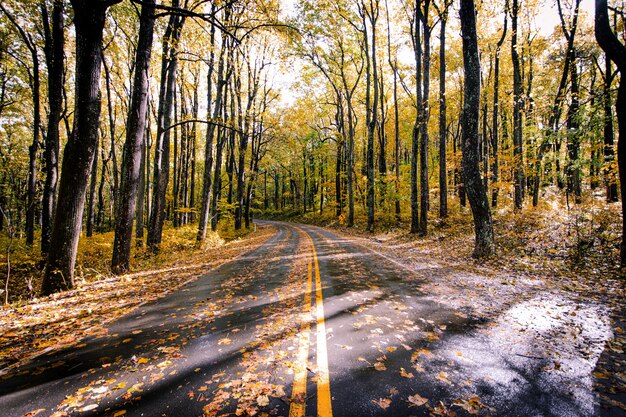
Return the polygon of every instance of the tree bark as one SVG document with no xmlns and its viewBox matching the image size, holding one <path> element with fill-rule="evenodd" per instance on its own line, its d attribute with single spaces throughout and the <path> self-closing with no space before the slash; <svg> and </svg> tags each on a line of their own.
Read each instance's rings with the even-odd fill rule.
<svg viewBox="0 0 626 417">
<path fill-rule="evenodd" d="M 447 140 L 447 113 L 446 90 L 446 55 L 445 51 L 446 45 L 446 27 L 448 16 L 447 4 L 440 15 L 440 44 L 439 59 L 440 63 L 439 74 L 439 178 L 440 198 L 439 217 L 443 219 L 448 216 L 447 175 L 447 152 L 446 148 Z"/>
<path fill-rule="evenodd" d="M 595 23 L 595 36 L 598 43 L 604 51 L 609 59 L 615 63 L 621 75 L 619 85 L 617 99 L 615 105 L 618 124 L 618 148 L 617 152 L 619 176 L 620 180 L 620 191 L 623 202 L 626 195 L 626 75 L 626 48 L 619 40 L 612 30 L 609 23 L 607 0 L 596 0 Z M 622 268 L 626 267 L 626 204 L 622 204 L 622 238 L 620 256 L 620 265 Z"/>
<path fill-rule="evenodd" d="M 96 191 L 98 179 L 97 173 L 98 163 L 98 152 L 96 151 L 94 155 L 94 159 L 92 164 L 90 181 L 88 193 L 88 202 L 86 220 L 86 237 L 92 237 L 94 230 L 94 226 L 96 219 Z M 96 149 L 98 149 L 98 145 L 96 145 Z"/>
<path fill-rule="evenodd" d="M 512 28 L 511 52 L 513 67 L 513 81 L 514 99 L 513 122 L 514 168 L 514 203 L 515 209 L 522 210 L 524 188 L 523 153 L 522 121 L 523 95 L 521 71 L 520 65 L 518 35 L 518 28 L 519 0 L 513 0 L 511 18 Z"/>
<path fill-rule="evenodd" d="M 44 155 L 46 176 L 43 191 L 41 237 L 41 253 L 47 255 L 51 236 L 52 223 L 55 209 L 58 178 L 59 146 L 59 126 L 61 119 L 63 93 L 64 61 L 63 0 L 55 0 L 53 4 L 51 27 L 48 23 L 48 17 L 44 16 L 45 52 L 46 62 L 48 70 L 48 96 L 49 110 Z M 42 5 L 42 14 L 47 14 L 46 7 Z"/>
<path fill-rule="evenodd" d="M 170 162 L 170 127 L 172 120 L 172 106 L 174 99 L 178 58 L 177 57 L 177 46 L 185 19 L 172 14 L 163 39 L 163 47 L 161 75 L 161 83 L 159 101 L 157 135 L 155 146 L 155 152 L 153 174 L 153 191 L 151 212 L 148 229 L 147 244 L 152 252 L 157 252 L 162 239 L 162 232 L 166 214 L 166 197 L 169 180 Z M 178 7 L 179 1 L 173 0 L 173 7 Z"/>
<path fill-rule="evenodd" d="M 155 19 L 154 18 L 154 8 L 157 0 L 146 0 L 142 6 L 135 62 L 135 69 L 132 94 L 127 123 L 127 131 L 123 154 L 121 184 L 121 192 L 119 196 L 111 267 L 113 272 L 117 274 L 129 271 L 132 237 L 132 229 L 137 199 L 137 193 L 142 177 L 142 147 L 146 130 L 150 61 L 152 49 Z"/>
<path fill-rule="evenodd" d="M 604 143 L 603 150 L 605 168 L 604 171 L 604 180 L 606 188 L 606 198 L 608 203 L 613 203 L 619 200 L 617 182 L 612 173 L 615 171 L 611 168 L 615 161 L 614 140 L 614 129 L 611 92 L 611 85 L 614 78 L 612 72 L 611 61 L 605 53 L 605 76 L 603 88 L 604 127 L 603 132 Z"/>
<path fill-rule="evenodd" d="M 476 16 L 474 0 L 461 0 L 460 7 L 461 30 L 463 41 L 464 83 L 464 102 L 462 120 L 463 125 L 462 134 L 462 164 L 466 191 L 473 214 L 476 240 L 473 257 L 481 257 L 491 255 L 494 251 L 494 241 L 491 214 L 479 167 L 478 131 L 480 97 L 480 64 L 476 28 Z"/>
<path fill-rule="evenodd" d="M 94 155 L 97 149 L 100 108 L 99 86 L 101 73 L 102 45 L 103 30 L 108 7 L 118 2 L 118 0 L 70 0 L 74 10 L 74 22 L 76 37 L 76 76 L 75 109 L 73 131 L 65 148 L 60 182 L 58 206 L 55 216 L 47 265 L 42 285 L 42 294 L 49 294 L 62 290 L 72 288 L 74 284 L 74 270 L 83 214 L 88 179 Z"/>
<path fill-rule="evenodd" d="M 500 87 L 500 79 L 499 75 L 500 69 L 500 58 L 501 48 L 506 38 L 508 21 L 508 0 L 507 1 L 504 16 L 504 26 L 502 34 L 496 46 L 494 65 L 494 82 L 493 99 L 492 128 L 492 138 L 491 142 L 492 154 L 492 201 L 491 203 L 493 208 L 497 207 L 498 201 L 499 187 L 498 183 L 499 179 L 499 143 L 500 145 L 499 131 L 500 115 L 499 117 L 500 105 L 499 97 Z"/>
<path fill-rule="evenodd" d="M 429 104 L 430 92 L 430 48 L 431 28 L 429 24 L 429 10 L 430 0 L 423 0 L 423 12 L 420 8 L 420 18 L 422 21 L 424 45 L 423 56 L 423 75 L 422 79 L 423 83 L 421 112 L 420 119 L 420 147 L 419 170 L 420 192 L 420 209 L 419 236 L 425 236 L 427 231 L 429 204 L 429 180 L 428 165 L 429 137 L 428 126 L 430 115 L 430 108 Z"/>
<path fill-rule="evenodd" d="M 420 219 L 418 201 L 418 166 L 419 144 L 421 129 L 420 125 L 422 116 L 422 51 L 420 10 L 421 2 L 416 1 L 414 7 L 414 14 L 412 24 L 412 41 L 416 64 L 415 76 L 416 90 L 416 117 L 412 137 L 411 162 L 411 233 L 419 233 Z"/>
<path fill-rule="evenodd" d="M 7 17 L 19 34 L 31 55 L 32 67 L 32 73 L 30 68 L 26 68 L 29 78 L 29 82 L 32 93 L 33 109 L 33 127 L 32 125 L 33 139 L 31 144 L 28 148 L 29 158 L 28 178 L 27 181 L 25 231 L 26 235 L 26 244 L 32 246 L 34 239 L 34 233 L 36 209 L 35 197 L 36 193 L 37 171 L 37 156 L 39 144 L 39 132 L 41 123 L 40 108 L 40 81 L 39 58 L 36 44 L 30 35 L 27 34 L 16 19 L 0 3 L 0 9 Z"/>
</svg>

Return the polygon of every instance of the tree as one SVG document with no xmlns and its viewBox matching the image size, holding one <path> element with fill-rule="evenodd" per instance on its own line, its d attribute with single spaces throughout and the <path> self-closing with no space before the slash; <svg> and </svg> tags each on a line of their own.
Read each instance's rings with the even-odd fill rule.
<svg viewBox="0 0 626 417">
<path fill-rule="evenodd" d="M 513 79 L 514 101 L 513 117 L 514 175 L 514 205 L 517 210 L 521 210 L 523 201 L 524 193 L 523 147 L 522 126 L 523 93 L 521 69 L 519 54 L 520 47 L 518 42 L 519 34 L 519 30 L 518 19 L 520 7 L 519 0 L 513 0 L 511 15 L 512 28 L 511 47 L 511 52 L 513 67 Z"/>
<path fill-rule="evenodd" d="M 439 177 L 440 201 L 439 214 L 440 218 L 446 218 L 448 214 L 447 167 L 447 157 L 446 153 L 447 139 L 447 113 L 446 90 L 446 29 L 451 2 L 446 0 L 441 8 L 435 5 L 440 21 L 439 79 Z"/>
<path fill-rule="evenodd" d="M 492 137 L 491 144 L 493 158 L 492 156 L 492 207 L 497 207 L 499 188 L 497 185 L 493 185 L 499 181 L 499 146 L 500 140 L 499 136 L 500 110 L 500 58 L 501 48 L 505 40 L 507 32 L 508 16 L 508 0 L 505 6 L 504 21 L 504 25 L 501 36 L 496 45 L 494 64 L 494 79 L 493 96 L 492 129 Z"/>
<path fill-rule="evenodd" d="M 166 199 L 169 180 L 170 162 L 170 139 L 172 120 L 172 114 L 175 91 L 178 60 L 178 45 L 185 20 L 184 16 L 174 13 L 170 17 L 162 42 L 162 54 L 161 81 L 159 99 L 157 135 L 155 143 L 155 149 L 153 175 L 153 190 L 152 208 L 148 228 L 147 245 L 153 251 L 157 251 L 162 239 L 162 232 L 166 214 Z M 180 0 L 173 0 L 172 7 L 179 8 Z"/>
<path fill-rule="evenodd" d="M 73 131 L 65 147 L 59 190 L 59 198 L 52 233 L 47 265 L 42 286 L 42 293 L 47 294 L 74 287 L 74 269 L 82 222 L 87 185 L 94 156 L 97 148 L 100 113 L 100 84 L 102 56 L 102 41 L 107 9 L 122 0 L 71 0 L 74 13 L 74 24 L 76 36 L 76 56 L 75 109 Z"/>
<path fill-rule="evenodd" d="M 422 107 L 422 54 L 421 21 L 420 14 L 421 2 L 416 0 L 410 22 L 412 38 L 411 39 L 416 63 L 415 76 L 415 97 L 416 111 L 415 122 L 413 127 L 411 147 L 411 233 L 418 233 L 420 229 L 420 221 L 418 201 L 418 161 L 422 116 L 423 112 Z"/>
<path fill-rule="evenodd" d="M 122 167 L 121 190 L 116 218 L 115 234 L 112 261 L 112 269 L 115 274 L 127 271 L 130 266 L 130 258 L 132 235 L 132 228 L 137 198 L 137 192 L 142 174 L 141 170 L 142 146 L 146 129 L 146 119 L 148 103 L 148 90 L 150 61 L 152 49 L 155 19 L 154 18 L 154 7 L 157 0 L 146 0 L 142 6 L 135 62 L 135 70 L 131 101 L 128 115 L 126 141 L 125 140 Z"/>
<path fill-rule="evenodd" d="M 598 43 L 605 53 L 608 58 L 616 64 L 618 70 L 621 74 L 615 106 L 618 124 L 618 146 L 617 153 L 618 167 L 620 182 L 620 193 L 623 202 L 626 197 L 626 75 L 626 46 L 622 44 L 612 30 L 609 23 L 607 0 L 596 0 L 595 3 L 596 8 L 595 13 L 595 36 Z M 622 204 L 622 240 L 620 248 L 620 265 L 622 268 L 626 267 L 626 204 Z"/>
<path fill-rule="evenodd" d="M 478 128 L 479 120 L 480 92 L 480 65 L 476 27 L 476 15 L 474 0 L 460 0 L 460 15 L 463 46 L 464 80 L 464 103 L 462 117 L 462 165 L 466 192 L 473 215 L 475 232 L 475 247 L 473 253 L 473 257 L 482 257 L 492 255 L 495 249 L 491 213 L 479 166 Z"/>
<path fill-rule="evenodd" d="M 10 21 L 18 32 L 24 43 L 31 55 L 32 65 L 32 71 L 27 69 L 29 76 L 29 83 L 32 91 L 33 109 L 33 139 L 29 149 L 29 171 L 27 185 L 26 220 L 25 230 L 26 232 L 26 245 L 32 245 L 34 241 L 35 213 L 36 209 L 35 202 L 37 171 L 37 156 L 39 144 L 40 120 L 40 66 L 37 46 L 32 36 L 26 33 L 26 32 L 11 13 L 0 3 L 0 8 Z"/>
</svg>

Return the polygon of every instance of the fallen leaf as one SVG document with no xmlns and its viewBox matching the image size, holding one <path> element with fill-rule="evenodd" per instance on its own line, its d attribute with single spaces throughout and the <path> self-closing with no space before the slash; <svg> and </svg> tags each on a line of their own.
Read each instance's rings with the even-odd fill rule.
<svg viewBox="0 0 626 417">
<path fill-rule="evenodd" d="M 436 379 L 440 381 L 448 384 L 452 384 L 452 383 L 448 378 L 448 374 L 445 372 L 442 371 L 437 374 Z"/>
<path fill-rule="evenodd" d="M 408 398 L 408 402 L 413 406 L 421 406 L 427 403 L 429 399 L 420 396 L 419 394 L 414 394 L 416 395 L 410 396 Z"/>
<path fill-rule="evenodd" d="M 385 371 L 387 369 L 384 363 L 380 362 L 376 362 L 374 365 L 374 368 L 378 371 Z"/>
<path fill-rule="evenodd" d="M 267 406 L 269 405 L 270 401 L 269 402 L 269 397 L 266 395 L 259 395 L 256 400 L 257 404 L 262 407 Z"/>
<path fill-rule="evenodd" d="M 98 404 L 91 404 L 81 408 L 80 412 L 85 412 L 93 410 L 97 408 L 98 408 Z"/>
<path fill-rule="evenodd" d="M 383 409 L 387 409 L 390 405 L 391 404 L 391 400 L 387 398 L 382 398 L 378 400 L 372 400 L 373 403 L 378 405 L 379 406 Z"/>
</svg>

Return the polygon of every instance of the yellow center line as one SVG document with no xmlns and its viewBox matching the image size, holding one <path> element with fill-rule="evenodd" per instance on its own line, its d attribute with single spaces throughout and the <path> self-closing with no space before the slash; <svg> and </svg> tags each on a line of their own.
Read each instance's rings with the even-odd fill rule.
<svg viewBox="0 0 626 417">
<path fill-rule="evenodd" d="M 332 410 L 328 364 L 324 311 L 321 280 L 317 255 L 313 239 L 311 238 L 313 257 L 315 268 L 316 302 L 317 323 L 316 327 L 317 333 L 317 366 L 318 370 L 317 393 L 317 409 L 318 417 L 332 417 Z"/>
<path fill-rule="evenodd" d="M 296 228 L 301 231 L 310 239 L 312 253 L 308 263 L 308 278 L 304 297 L 305 313 L 300 329 L 297 365 L 294 374 L 292 393 L 292 400 L 289 411 L 289 417 L 305 417 L 307 381 L 308 355 L 310 348 L 310 332 L 311 308 L 313 285 L 315 285 L 316 337 L 317 379 L 317 417 L 332 417 L 332 408 L 328 364 L 324 308 L 321 279 L 318 260 L 314 242 L 311 236 L 306 231 Z M 315 273 L 315 279 L 313 283 L 313 269 Z"/>
<path fill-rule="evenodd" d="M 310 346 L 310 314 L 311 304 L 312 282 L 312 259 L 309 259 L 308 266 L 308 276 L 305 295 L 304 296 L 304 304 L 306 308 L 305 314 L 301 325 L 299 346 L 298 353 L 297 367 L 295 371 L 292 392 L 292 400 L 289 412 L 289 417 L 304 417 L 305 413 L 307 378 L 307 372 L 308 354 Z"/>
</svg>

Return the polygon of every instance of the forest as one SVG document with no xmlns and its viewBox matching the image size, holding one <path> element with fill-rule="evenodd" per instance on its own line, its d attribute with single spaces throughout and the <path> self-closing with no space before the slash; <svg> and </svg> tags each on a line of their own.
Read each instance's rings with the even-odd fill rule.
<svg viewBox="0 0 626 417">
<path fill-rule="evenodd" d="M 2 121 L 2 230 L 19 245 L 38 246 L 45 269 L 41 292 L 47 294 L 72 287 L 79 237 L 114 231 L 110 271 L 116 274 L 130 270 L 133 245 L 158 252 L 165 227 L 195 226 L 199 244 L 224 221 L 236 231 L 250 229 L 252 216 L 283 218 L 312 212 L 311 219 L 367 229 L 403 227 L 420 238 L 470 202 L 477 237 L 474 256 L 487 256 L 495 252 L 491 213 L 503 210 L 524 216 L 524 211 L 550 204 L 598 212 L 621 199 L 617 152 L 619 59 L 613 62 L 595 40 L 593 11 L 579 0 L 551 3 L 507 1 L 503 3 L 476 5 L 480 92 L 473 103 L 465 103 L 464 57 L 457 4 L 446 2 L 272 2 L 104 2 L 96 12 L 89 5 L 82 18 L 80 3 L 10 2 L 2 5 L 0 117 Z M 607 4 L 610 34 L 623 32 L 623 14 Z M 462 114 L 467 106 L 478 110 L 477 126 L 463 126 Z M 610 258 L 605 261 L 626 264 L 624 254 Z M 605 222 L 619 223 L 615 215 Z"/>
<path fill-rule="evenodd" d="M 266 275 L 245 264 L 257 252 L 259 265 L 271 262 L 272 244 L 278 258 L 309 284 L 296 292 L 319 316 L 289 337 L 317 332 L 317 415 L 332 416 L 333 348 L 329 342 L 330 371 L 325 370 L 326 344 L 322 298 L 343 285 L 374 290 L 391 287 L 398 271 L 381 259 L 404 265 L 410 276 L 433 267 L 428 283 L 451 290 L 434 295 L 494 320 L 515 303 L 529 302 L 530 295 L 565 292 L 570 303 L 589 298 L 603 307 L 613 336 L 621 338 L 626 250 L 626 138 L 626 35 L 625 4 L 611 0 L 301 0 L 9 0 L 0 3 L 0 264 L 5 319 L 0 322 L 0 378 L 9 377 L 43 351 L 60 349 L 111 331 L 97 330 L 125 320 L 145 303 L 174 298 L 214 269 L 225 285 L 241 291 L 242 300 L 265 296 L 243 284 L 266 276 L 267 296 L 281 292 L 270 285 L 287 271 Z M 625 393 L 622 340 L 606 336 L 592 362 L 593 375 L 615 396 Z M 430 415 L 447 415 L 453 405 L 472 415 L 504 410 L 471 396 L 437 403 L 415 394 L 404 401 Z M 249 398 L 243 381 L 236 416 L 269 412 L 282 389 L 270 384 Z M 332 263 L 348 240 L 380 255 L 381 272 L 364 263 L 350 271 Z M 305 415 L 298 387 L 308 382 L 295 367 L 289 415 Z M 406 415 L 395 408 L 394 391 L 371 400 L 378 412 Z M 93 411 L 86 399 L 71 406 L 65 398 L 53 416 Z M 445 338 L 448 323 L 433 321 L 422 331 L 429 342 Z M 237 312 L 228 302 L 240 296 L 229 294 L 205 298 L 218 311 Z M 199 410 L 206 415 L 219 415 L 228 402 L 216 398 Z M 359 360 L 379 371 L 388 366 L 384 342 L 380 358 Z M 623 398 L 601 396 L 604 409 L 625 410 Z M 125 415 L 129 399 L 106 410 L 103 415 Z M 415 372 L 420 372 L 419 350 L 410 359 Z M 229 333 L 218 340 L 222 350 L 234 337 Z M 517 356 L 543 359 L 543 354 L 517 352 Z M 72 316 L 67 330 L 54 326 Z M 467 292 L 468 304 L 460 300 L 459 288 Z M 579 415 L 601 415 L 596 408 Z M 562 360 L 549 362 L 558 372 Z M 488 297 L 500 298 L 490 308 Z"/>
</svg>

